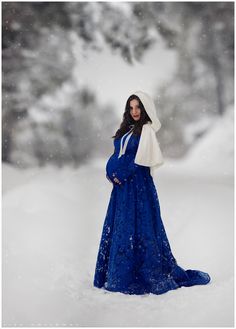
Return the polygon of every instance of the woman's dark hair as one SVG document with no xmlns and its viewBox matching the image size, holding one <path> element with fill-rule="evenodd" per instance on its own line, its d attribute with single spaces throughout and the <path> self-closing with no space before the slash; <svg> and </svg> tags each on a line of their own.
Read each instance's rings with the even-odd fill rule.
<svg viewBox="0 0 236 329">
<path fill-rule="evenodd" d="M 133 134 L 136 135 L 140 135 L 142 130 L 142 126 L 149 121 L 153 122 L 152 121 L 145 110 L 144 106 L 139 97 L 133 94 L 128 98 L 128 99 L 126 103 L 125 110 L 123 114 L 123 119 L 118 130 L 117 130 L 115 134 L 112 138 L 117 138 L 121 137 L 127 132 L 130 130 L 132 125 L 134 125 Z M 138 100 L 141 111 L 140 119 L 136 122 L 132 117 L 130 113 L 130 102 L 134 99 Z"/>
</svg>

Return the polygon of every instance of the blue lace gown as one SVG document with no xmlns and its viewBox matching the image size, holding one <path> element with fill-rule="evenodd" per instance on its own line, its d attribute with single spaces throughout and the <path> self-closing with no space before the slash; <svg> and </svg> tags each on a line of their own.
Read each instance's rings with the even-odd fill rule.
<svg viewBox="0 0 236 329">
<path fill-rule="evenodd" d="M 209 274 L 198 270 L 185 270 L 178 265 L 176 260 L 172 253 L 161 216 L 159 200 L 152 176 L 151 176 L 149 167 L 134 164 L 134 160 L 140 137 L 132 134 L 127 145 L 125 153 L 118 159 L 121 138 L 114 139 L 114 145 L 115 151 L 106 164 L 106 174 L 108 179 L 112 181 L 113 187 L 111 193 L 103 228 L 97 258 L 94 277 L 94 286 L 98 288 L 102 288 L 109 291 L 140 295 L 149 293 L 160 294 L 183 286 L 204 285 L 211 280 Z M 122 182 L 121 186 L 114 182 L 114 175 Z"/>
</svg>

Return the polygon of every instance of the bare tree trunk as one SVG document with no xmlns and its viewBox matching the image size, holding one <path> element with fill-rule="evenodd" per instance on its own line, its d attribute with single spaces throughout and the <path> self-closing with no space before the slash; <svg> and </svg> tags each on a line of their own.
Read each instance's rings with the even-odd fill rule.
<svg viewBox="0 0 236 329">
<path fill-rule="evenodd" d="M 215 77 L 216 85 L 216 90 L 217 106 L 219 115 L 223 115 L 225 107 L 224 100 L 224 84 L 222 71 L 220 59 L 221 54 L 218 50 L 217 39 L 214 29 L 212 29 L 211 33 L 208 33 L 209 46 L 210 54 L 209 61 L 209 65 L 211 66 L 213 73 Z M 206 23 L 206 29 L 210 28 L 211 23 L 207 22 Z"/>
</svg>

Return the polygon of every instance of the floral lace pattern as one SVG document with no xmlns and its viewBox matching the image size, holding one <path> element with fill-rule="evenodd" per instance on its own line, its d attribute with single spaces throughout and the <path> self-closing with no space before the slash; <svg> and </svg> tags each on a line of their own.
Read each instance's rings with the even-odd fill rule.
<svg viewBox="0 0 236 329">
<path fill-rule="evenodd" d="M 115 149 L 113 154 L 108 160 L 106 167 L 106 177 L 111 181 L 113 185 L 102 232 L 97 258 L 93 283 L 95 287 L 102 288 L 111 291 L 115 291 L 130 294 L 144 294 L 148 293 L 159 294 L 184 286 L 190 286 L 202 284 L 207 284 L 211 279 L 208 273 L 197 270 L 185 270 L 178 265 L 176 260 L 172 253 L 171 249 L 163 223 L 161 216 L 159 200 L 152 176 L 150 174 L 150 168 L 133 163 L 138 146 L 139 136 L 132 135 L 129 140 L 125 154 L 118 158 L 119 147 L 120 139 L 114 139 L 114 145 Z M 114 183 L 114 176 L 120 180 L 121 184 Z"/>
</svg>

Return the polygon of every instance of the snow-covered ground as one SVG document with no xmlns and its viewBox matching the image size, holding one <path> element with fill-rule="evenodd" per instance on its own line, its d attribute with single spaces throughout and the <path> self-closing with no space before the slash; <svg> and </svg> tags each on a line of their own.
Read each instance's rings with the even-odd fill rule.
<svg viewBox="0 0 236 329">
<path fill-rule="evenodd" d="M 60 170 L 51 167 L 21 171 L 6 165 L 2 165 L 3 175 L 3 220 L 2 224 L 3 236 L 3 314 L 3 326 L 132 326 L 176 327 L 205 326 L 233 326 L 233 296 L 234 290 L 233 241 L 233 118 L 230 112 L 209 131 L 184 161 L 168 161 L 155 172 L 155 182 L 160 202 L 162 217 L 173 252 L 180 266 L 186 269 L 198 269 L 209 273 L 213 280 L 206 286 L 183 287 L 160 295 L 133 296 L 109 292 L 93 287 L 93 278 L 99 242 L 112 186 L 105 177 L 104 170 L 106 159 L 98 159 L 77 170 L 66 168 Z"/>
</svg>

